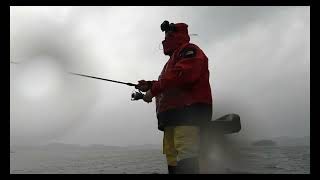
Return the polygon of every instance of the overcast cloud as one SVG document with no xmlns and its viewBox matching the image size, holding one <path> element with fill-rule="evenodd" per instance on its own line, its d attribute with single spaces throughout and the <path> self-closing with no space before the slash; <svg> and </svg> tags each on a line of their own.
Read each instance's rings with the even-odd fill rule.
<svg viewBox="0 0 320 180">
<path fill-rule="evenodd" d="M 199 34 L 191 37 L 191 42 L 200 46 L 209 58 L 210 77 L 214 106 L 214 119 L 228 113 L 238 113 L 241 117 L 242 131 L 232 136 L 250 139 L 267 138 L 281 136 L 308 136 L 310 132 L 310 7 L 163 7 L 38 7 L 10 7 L 10 60 L 21 64 L 10 64 L 10 130 L 11 144 L 28 143 L 44 143 L 56 141 L 77 144 L 98 144 L 115 145 L 158 144 L 162 143 L 162 132 L 158 131 L 154 102 L 149 104 L 139 101 L 131 101 L 130 97 L 133 87 L 69 75 L 63 72 L 72 71 L 122 81 L 136 83 L 139 79 L 152 80 L 157 78 L 163 66 L 168 59 L 158 47 L 165 36 L 160 29 L 160 24 L 165 20 L 176 22 L 184 22 L 189 24 L 189 34 Z"/>
</svg>

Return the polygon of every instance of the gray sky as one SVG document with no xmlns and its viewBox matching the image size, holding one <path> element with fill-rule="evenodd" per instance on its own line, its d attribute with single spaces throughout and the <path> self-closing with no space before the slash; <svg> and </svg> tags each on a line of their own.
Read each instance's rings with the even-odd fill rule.
<svg viewBox="0 0 320 180">
<path fill-rule="evenodd" d="M 176 22 L 186 22 L 189 26 L 189 34 L 195 33 L 199 36 L 192 36 L 190 41 L 200 46 L 209 58 L 210 77 L 214 106 L 214 118 L 230 113 L 238 113 L 241 117 L 243 129 L 235 137 L 254 139 L 282 136 L 308 136 L 310 132 L 310 7 L 198 7 L 82 7 L 10 7 L 10 51 L 11 61 L 22 62 L 18 65 L 10 64 L 10 124 L 11 144 L 28 143 L 45 143 L 54 141 L 77 144 L 131 145 L 138 144 L 162 144 L 162 132 L 158 131 L 154 103 L 148 104 L 142 101 L 130 101 L 130 95 L 134 88 L 123 85 L 68 75 L 63 72 L 72 71 L 122 81 L 136 83 L 139 79 L 152 80 L 157 78 L 163 66 L 168 59 L 158 47 L 165 36 L 159 25 L 165 20 Z"/>
</svg>

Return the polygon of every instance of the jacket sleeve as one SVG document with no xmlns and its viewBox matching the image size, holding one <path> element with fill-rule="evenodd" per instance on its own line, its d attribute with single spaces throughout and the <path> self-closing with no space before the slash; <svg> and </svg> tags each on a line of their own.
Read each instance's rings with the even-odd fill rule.
<svg viewBox="0 0 320 180">
<path fill-rule="evenodd" d="M 152 85 L 151 92 L 153 96 L 156 96 L 165 90 L 173 88 L 191 85 L 200 78 L 202 67 L 204 61 L 201 53 L 192 48 L 187 48 L 183 50 L 182 51 L 182 56 L 180 60 L 175 64 L 173 68 L 171 68 L 165 72 L 161 79 L 157 81 L 153 81 Z"/>
</svg>

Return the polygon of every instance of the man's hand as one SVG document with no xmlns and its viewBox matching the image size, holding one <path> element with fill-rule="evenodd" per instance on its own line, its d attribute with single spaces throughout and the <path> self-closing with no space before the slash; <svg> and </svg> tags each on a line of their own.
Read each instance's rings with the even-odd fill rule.
<svg viewBox="0 0 320 180">
<path fill-rule="evenodd" d="M 149 82 L 144 80 L 140 80 L 139 82 L 138 80 L 138 85 L 134 88 L 138 89 L 143 92 L 146 92 L 151 88 Z"/>
<path fill-rule="evenodd" d="M 148 90 L 145 95 L 144 94 L 143 100 L 148 103 L 152 102 L 153 94 L 152 96 L 151 90 Z"/>
</svg>

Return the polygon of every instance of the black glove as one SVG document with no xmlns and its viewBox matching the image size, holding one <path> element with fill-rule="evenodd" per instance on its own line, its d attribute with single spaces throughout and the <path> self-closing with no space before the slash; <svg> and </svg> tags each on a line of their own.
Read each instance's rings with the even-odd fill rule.
<svg viewBox="0 0 320 180">
<path fill-rule="evenodd" d="M 138 85 L 135 86 L 135 88 L 143 92 L 146 92 L 151 89 L 152 85 L 151 81 L 140 80 L 139 82 L 138 80 Z"/>
</svg>

